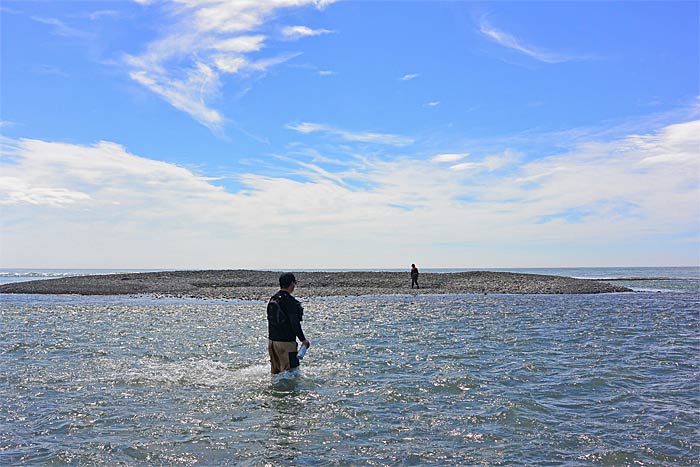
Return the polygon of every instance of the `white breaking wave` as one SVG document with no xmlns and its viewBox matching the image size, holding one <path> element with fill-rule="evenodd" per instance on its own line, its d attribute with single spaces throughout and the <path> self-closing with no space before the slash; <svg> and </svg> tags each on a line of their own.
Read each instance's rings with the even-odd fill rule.
<svg viewBox="0 0 700 467">
<path fill-rule="evenodd" d="M 165 362 L 153 360 L 142 360 L 132 365 L 115 369 L 108 379 L 129 384 L 145 384 L 189 386 L 200 386 L 216 388 L 229 387 L 240 387 L 248 385 L 257 385 L 269 376 L 269 368 L 265 365 L 256 365 L 240 368 L 233 368 L 227 363 L 205 359 L 199 360 L 189 360 L 174 362 Z"/>
</svg>

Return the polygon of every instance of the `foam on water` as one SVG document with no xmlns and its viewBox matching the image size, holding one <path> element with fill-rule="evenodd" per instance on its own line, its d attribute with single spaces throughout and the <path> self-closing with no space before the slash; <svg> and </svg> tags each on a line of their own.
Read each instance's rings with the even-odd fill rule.
<svg viewBox="0 0 700 467">
<path fill-rule="evenodd" d="M 181 386 L 197 386 L 213 388 L 234 388 L 246 385 L 254 386 L 261 381 L 265 374 L 265 370 L 270 370 L 261 365 L 257 365 L 241 368 L 233 368 L 228 364 L 222 362 L 205 359 L 195 360 L 187 360 L 183 362 L 164 362 L 157 360 L 146 359 L 126 368 L 120 368 L 116 370 L 105 381 L 124 384 L 167 384 Z"/>
<path fill-rule="evenodd" d="M 228 364 L 219 361 L 205 360 L 190 360 L 183 362 L 166 362 L 145 360 L 129 368 L 120 368 L 107 377 L 106 382 L 130 385 L 171 385 L 183 387 L 193 386 L 222 389 L 243 389 L 256 390 L 268 383 L 274 384 L 279 381 L 303 378 L 307 373 L 298 368 L 275 375 L 270 374 L 269 364 L 257 364 L 238 368 L 232 367 Z M 318 369 L 307 371 L 312 375 L 318 373 Z"/>
</svg>

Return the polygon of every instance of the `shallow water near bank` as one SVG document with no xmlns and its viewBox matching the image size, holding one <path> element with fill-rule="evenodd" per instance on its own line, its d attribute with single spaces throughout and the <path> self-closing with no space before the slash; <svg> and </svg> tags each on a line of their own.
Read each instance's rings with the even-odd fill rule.
<svg viewBox="0 0 700 467">
<path fill-rule="evenodd" d="M 3 296 L 0 317 L 0 407 L 4 424 L 0 436 L 0 465 L 427 465 L 698 465 L 700 453 L 696 435 L 700 423 L 699 352 L 700 297 L 694 293 L 630 293 L 589 296 L 498 295 L 386 296 L 313 299 L 305 302 L 305 330 L 313 343 L 297 375 L 270 376 L 267 360 L 263 303 L 237 301 L 159 300 L 141 297 Z"/>
</svg>

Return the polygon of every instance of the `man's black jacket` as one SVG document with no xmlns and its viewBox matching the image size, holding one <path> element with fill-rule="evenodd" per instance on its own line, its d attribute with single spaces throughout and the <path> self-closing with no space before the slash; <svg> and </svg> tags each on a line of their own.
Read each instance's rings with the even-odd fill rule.
<svg viewBox="0 0 700 467">
<path fill-rule="evenodd" d="M 270 300 L 276 299 L 287 318 L 282 324 L 273 323 L 268 320 L 268 336 L 270 340 L 277 341 L 295 342 L 297 336 L 300 341 L 304 341 L 305 337 L 301 325 L 303 318 L 303 308 L 300 302 L 286 291 L 280 290 Z"/>
</svg>

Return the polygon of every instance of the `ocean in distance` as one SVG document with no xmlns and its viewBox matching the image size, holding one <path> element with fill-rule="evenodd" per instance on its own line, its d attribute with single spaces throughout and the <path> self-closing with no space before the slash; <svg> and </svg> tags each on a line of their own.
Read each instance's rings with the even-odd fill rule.
<svg viewBox="0 0 700 467">
<path fill-rule="evenodd" d="M 0 465 L 240 465 L 244 466 L 509 465 L 663 465 L 700 465 L 700 268 L 515 269 L 515 271 L 607 279 L 632 288 L 637 292 L 593 295 L 412 295 L 318 298 L 305 300 L 305 331 L 313 343 L 298 374 L 271 378 L 267 361 L 264 302 L 205 300 L 117 296 L 0 295 Z M 132 271 L 4 270 L 5 282 L 51 276 Z"/>
</svg>

